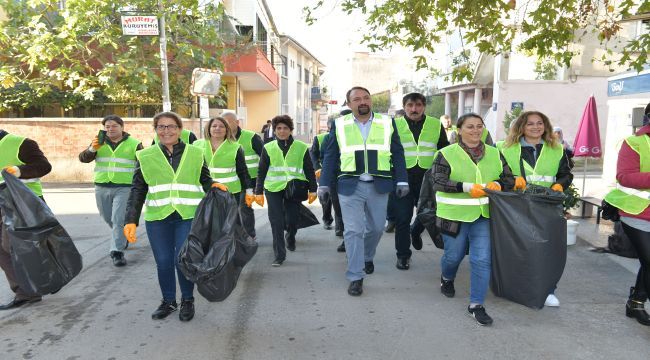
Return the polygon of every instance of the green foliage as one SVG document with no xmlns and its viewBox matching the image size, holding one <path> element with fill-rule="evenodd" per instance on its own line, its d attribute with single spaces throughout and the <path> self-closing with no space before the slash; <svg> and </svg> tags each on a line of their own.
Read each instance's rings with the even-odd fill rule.
<svg viewBox="0 0 650 360">
<path fill-rule="evenodd" d="M 444 114 L 444 96 L 431 96 L 429 101 L 426 106 L 425 114 L 439 118 Z"/>
<path fill-rule="evenodd" d="M 553 62 L 546 61 L 541 59 L 538 59 L 535 64 L 534 72 L 536 73 L 536 80 L 555 80 L 557 76 L 557 65 Z"/>
<path fill-rule="evenodd" d="M 465 46 L 475 48 L 481 53 L 489 55 L 506 54 L 515 51 L 532 52 L 541 59 L 550 59 L 554 64 L 569 67 L 572 59 L 578 52 L 572 45 L 588 34 L 600 38 L 603 48 L 610 50 L 600 59 L 606 64 L 623 66 L 640 72 L 648 62 L 648 49 L 650 45 L 650 34 L 646 33 L 634 40 L 621 44 L 614 40 L 622 28 L 619 21 L 632 15 L 650 12 L 650 1 L 624 0 L 616 2 L 609 0 L 546 0 L 542 1 L 490 0 L 392 0 L 376 1 L 354 0 L 318 0 L 305 7 L 304 12 L 308 24 L 317 20 L 319 9 L 339 5 L 343 11 L 364 18 L 369 29 L 363 40 L 371 50 L 383 50 L 395 45 L 406 47 L 416 53 L 418 69 L 431 66 L 420 53 L 434 53 L 436 44 L 444 43 L 453 34 L 461 34 L 463 47 L 452 55 L 455 66 L 449 76 L 453 81 L 471 80 L 473 68 Z M 620 46 L 623 50 L 617 55 L 611 50 Z"/>
<path fill-rule="evenodd" d="M 508 134 L 509 130 L 510 127 L 513 121 L 517 119 L 523 110 L 521 107 L 516 107 L 516 108 L 505 113 L 503 122 L 504 128 L 505 133 Z"/>
<path fill-rule="evenodd" d="M 371 95 L 372 103 L 372 111 L 380 113 L 387 113 L 390 106 L 390 94 L 387 92 L 383 92 L 377 94 Z"/>
<path fill-rule="evenodd" d="M 217 23 L 224 15 L 221 5 L 190 0 L 163 1 L 164 11 L 158 11 L 157 0 L 45 0 L 22 1 L 0 0 L 0 7 L 5 10 L 8 19 L 0 25 L 0 86 L 9 96 L 0 98 L 0 109 L 33 107 L 62 95 L 67 107 L 82 106 L 86 102 L 97 102 L 96 94 L 103 93 L 108 101 L 149 103 L 161 101 L 159 38 L 155 36 L 123 36 L 121 26 L 122 9 L 148 15 L 166 15 L 167 47 L 169 66 L 170 94 L 172 103 L 187 104 L 191 102 L 189 91 L 192 68 L 197 67 L 221 69 L 220 56 L 228 51 L 222 43 Z"/>
<path fill-rule="evenodd" d="M 567 212 L 571 209 L 578 207 L 580 205 L 578 204 L 580 197 L 580 195 L 577 188 L 572 184 L 568 187 L 568 188 L 564 190 L 564 195 L 565 193 L 566 197 L 563 203 L 564 211 Z"/>
</svg>

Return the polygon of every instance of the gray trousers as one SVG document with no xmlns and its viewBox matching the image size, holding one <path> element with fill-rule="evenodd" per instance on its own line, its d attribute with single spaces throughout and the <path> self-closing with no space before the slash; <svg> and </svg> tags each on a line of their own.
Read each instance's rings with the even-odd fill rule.
<svg viewBox="0 0 650 360">
<path fill-rule="evenodd" d="M 110 252 L 117 251 L 123 251 L 127 245 L 127 241 L 123 233 L 126 207 L 130 192 L 130 187 L 111 187 L 95 186 L 95 192 L 97 207 L 102 218 L 111 227 L 112 233 L 112 238 L 110 246 Z"/>
<path fill-rule="evenodd" d="M 377 192 L 373 183 L 359 181 L 353 194 L 349 195 L 338 194 L 344 226 L 344 239 L 348 261 L 348 266 L 345 277 L 350 281 L 362 279 L 365 275 L 363 270 L 365 262 L 373 260 L 377 246 L 383 233 L 384 223 L 386 216 L 387 203 L 389 193 L 381 194 Z"/>
</svg>

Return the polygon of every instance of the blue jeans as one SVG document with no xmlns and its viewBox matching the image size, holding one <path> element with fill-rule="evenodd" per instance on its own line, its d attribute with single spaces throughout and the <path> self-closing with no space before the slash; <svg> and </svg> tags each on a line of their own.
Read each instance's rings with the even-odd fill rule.
<svg viewBox="0 0 650 360">
<path fill-rule="evenodd" d="M 145 222 L 147 233 L 156 264 L 159 284 L 162 294 L 163 300 L 169 301 L 176 300 L 176 280 L 174 272 L 175 268 L 178 275 L 178 281 L 180 286 L 182 298 L 187 299 L 193 298 L 193 294 L 194 284 L 185 278 L 177 266 L 177 259 L 180 249 L 187 238 L 191 227 L 192 219 L 183 220 L 177 212 L 175 212 L 163 220 Z"/>
<path fill-rule="evenodd" d="M 442 235 L 444 242 L 444 254 L 441 260 L 442 276 L 446 279 L 451 280 L 455 279 L 458 268 L 466 253 L 467 247 L 469 246 L 470 267 L 471 271 L 470 286 L 470 303 L 483 304 L 489 284 L 491 269 L 491 252 L 489 219 L 481 217 L 471 223 L 461 222 L 460 230 L 455 238 L 445 234 Z"/>
</svg>

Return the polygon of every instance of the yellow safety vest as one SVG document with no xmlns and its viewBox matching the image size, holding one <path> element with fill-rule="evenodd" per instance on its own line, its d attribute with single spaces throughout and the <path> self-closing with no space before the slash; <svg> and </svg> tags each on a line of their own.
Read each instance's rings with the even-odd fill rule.
<svg viewBox="0 0 650 360">
<path fill-rule="evenodd" d="M 619 209 L 629 214 L 637 215 L 643 212 L 650 204 L 650 189 L 639 189 L 624 187 L 617 182 L 616 188 L 611 191 L 606 195 L 604 200 Z M 639 154 L 640 162 L 640 172 L 645 173 L 650 172 L 650 141 L 645 133 L 644 135 L 628 137 L 625 141 L 635 152 Z"/>
<path fill-rule="evenodd" d="M 437 145 L 440 134 L 441 124 L 439 119 L 428 116 L 426 116 L 421 132 L 416 143 L 414 136 L 409 127 L 406 119 L 402 117 L 395 119 L 397 129 L 404 151 L 406 166 L 409 170 L 417 165 L 421 168 L 426 169 L 430 169 L 433 163 L 434 156 L 437 150 Z"/>
<path fill-rule="evenodd" d="M 7 134 L 0 141 L 0 170 L 8 166 L 17 166 L 26 165 L 18 157 L 20 147 L 26 138 L 17 135 Z M 42 196 L 43 194 L 40 178 L 34 178 L 32 179 L 18 179 L 23 183 L 38 196 Z M 5 182 L 1 174 L 0 173 L 0 184 Z"/>
</svg>

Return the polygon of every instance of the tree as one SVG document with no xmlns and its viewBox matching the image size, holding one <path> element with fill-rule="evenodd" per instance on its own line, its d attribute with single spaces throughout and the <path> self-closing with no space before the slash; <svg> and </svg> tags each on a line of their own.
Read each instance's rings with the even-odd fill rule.
<svg viewBox="0 0 650 360">
<path fill-rule="evenodd" d="M 371 95 L 372 103 L 372 111 L 380 113 L 387 113 L 390 106 L 390 93 L 387 91 Z"/>
<path fill-rule="evenodd" d="M 650 46 L 650 34 L 646 33 L 621 45 L 617 36 L 622 29 L 620 21 L 637 14 L 650 14 L 650 0 L 519 0 L 384 0 L 378 1 L 356 0 L 341 0 L 336 3 L 347 13 L 364 16 L 369 29 L 363 40 L 371 50 L 385 49 L 397 44 L 415 51 L 418 69 L 428 67 L 426 53 L 434 54 L 436 45 L 445 42 L 446 37 L 459 33 L 465 46 L 473 46 L 481 53 L 490 55 L 505 54 L 515 51 L 532 52 L 540 59 L 569 67 L 571 60 L 579 52 L 571 45 L 584 36 L 597 36 L 608 53 L 594 60 L 602 61 L 611 68 L 615 65 L 641 71 L 648 62 L 648 50 Z M 454 55 L 455 66 L 450 76 L 452 80 L 471 80 L 473 65 L 467 51 L 462 50 Z M 326 0 L 317 0 L 313 5 L 304 8 L 307 24 L 316 21 L 318 10 L 325 6 Z M 620 47 L 621 51 L 613 51 Z"/>
<path fill-rule="evenodd" d="M 61 98 L 74 100 L 61 103 L 68 108 L 95 101 L 99 93 L 111 102 L 132 103 L 161 103 L 161 93 L 159 41 L 158 36 L 122 36 L 121 13 L 156 15 L 165 14 L 166 22 L 171 103 L 188 104 L 192 99 L 189 93 L 192 68 L 197 67 L 221 69 L 220 57 L 236 48 L 224 45 L 218 24 L 224 15 L 221 5 L 193 0 L 163 1 L 164 12 L 158 11 L 158 0 L 32 0 L 28 1 L 0 0 L 0 7 L 6 12 L 7 20 L 0 24 L 0 86 L 4 93 L 12 93 L 10 103 L 4 95 L 0 100 L 0 110 L 19 107 L 25 108 Z"/>
</svg>

